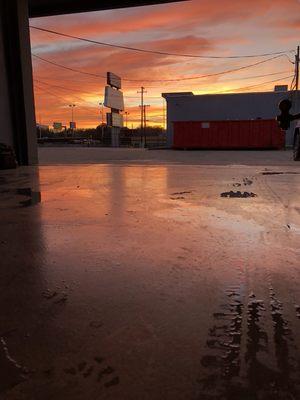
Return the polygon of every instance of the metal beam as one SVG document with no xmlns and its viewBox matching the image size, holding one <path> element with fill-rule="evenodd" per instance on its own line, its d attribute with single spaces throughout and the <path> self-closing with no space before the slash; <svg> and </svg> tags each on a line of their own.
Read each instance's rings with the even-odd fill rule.
<svg viewBox="0 0 300 400">
<path fill-rule="evenodd" d="M 109 0 L 105 1 L 97 0 L 84 0 L 86 1 L 78 0 L 29 0 L 29 18 L 75 13 L 113 9 L 120 8 L 133 7 L 167 3 L 183 1 L 189 1 L 187 0 L 127 0 L 123 1 L 119 0 Z"/>
</svg>

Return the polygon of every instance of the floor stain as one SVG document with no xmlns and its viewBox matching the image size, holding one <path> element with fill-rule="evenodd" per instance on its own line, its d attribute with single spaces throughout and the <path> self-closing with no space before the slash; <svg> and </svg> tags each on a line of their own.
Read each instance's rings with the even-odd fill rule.
<svg viewBox="0 0 300 400">
<path fill-rule="evenodd" d="M 26 369 L 20 365 L 10 356 L 6 343 L 3 338 L 0 338 L 0 372 L 1 370 L 0 379 L 0 393 L 10 389 L 20 383 L 26 379 Z"/>
<path fill-rule="evenodd" d="M 286 172 L 280 172 L 266 171 L 268 172 L 263 172 L 260 174 L 265 175 L 296 175 L 300 174 L 299 172 L 288 171 Z"/>
<path fill-rule="evenodd" d="M 180 192 L 175 192 L 171 194 L 171 196 L 175 196 L 187 194 L 191 194 L 193 192 L 191 191 L 182 191 Z"/>
<path fill-rule="evenodd" d="M 253 184 L 253 180 L 252 180 L 248 178 L 243 178 L 243 183 L 245 186 L 249 186 Z"/>
<path fill-rule="evenodd" d="M 239 191 L 235 192 L 234 191 L 230 191 L 228 192 L 222 192 L 220 196 L 224 198 L 247 198 L 256 197 L 258 196 L 254 193 L 250 192 L 243 192 Z"/>
<path fill-rule="evenodd" d="M 105 359 L 99 356 L 95 356 L 91 364 L 86 361 L 82 361 L 77 364 L 77 366 L 71 366 L 63 370 L 65 374 L 67 374 L 75 376 L 79 375 L 86 379 L 90 379 L 96 377 L 97 382 L 102 384 L 104 388 L 109 388 L 116 385 L 120 383 L 120 377 L 116 374 L 115 369 L 111 366 L 105 364 Z"/>
</svg>

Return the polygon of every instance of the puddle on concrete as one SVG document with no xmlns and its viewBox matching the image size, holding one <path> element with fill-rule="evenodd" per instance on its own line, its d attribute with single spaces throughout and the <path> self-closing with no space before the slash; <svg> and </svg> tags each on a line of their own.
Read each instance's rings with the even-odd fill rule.
<svg viewBox="0 0 300 400">
<path fill-rule="evenodd" d="M 266 171 L 268 172 L 263 172 L 260 174 L 265 175 L 296 175 L 300 174 L 299 172 L 295 172 L 291 171 L 283 172 L 279 171 L 281 172 Z"/>
<path fill-rule="evenodd" d="M 244 178 L 243 181 L 243 182 L 245 186 L 249 186 L 253 184 L 253 180 L 252 180 L 248 178 Z"/>
<path fill-rule="evenodd" d="M 233 183 L 233 185 L 231 186 L 236 187 L 241 187 L 243 183 L 243 185 L 246 186 L 251 186 L 253 184 L 253 180 L 249 178 L 245 177 L 247 178 L 243 178 L 243 182 L 244 183 L 237 182 Z"/>
<path fill-rule="evenodd" d="M 3 338 L 0 338 L 0 372 L 1 370 L 0 379 L 0 393 L 12 388 L 26 379 L 24 374 L 26 373 L 25 369 L 18 364 L 9 354 L 8 349 L 6 343 Z"/>
<path fill-rule="evenodd" d="M 171 200 L 183 200 L 186 198 L 182 196 L 177 196 L 179 197 L 170 197 Z"/>
<path fill-rule="evenodd" d="M 170 194 L 170 199 L 173 200 L 183 200 L 185 199 L 184 195 L 187 195 L 192 193 L 192 191 L 181 191 L 179 192 L 175 192 Z"/>
<path fill-rule="evenodd" d="M 177 196 L 181 195 L 190 194 L 193 192 L 191 191 L 182 191 L 180 192 L 175 192 L 170 195 L 173 196 Z"/>
<path fill-rule="evenodd" d="M 16 190 L 16 194 L 17 194 L 29 197 L 28 199 L 19 202 L 19 203 L 21 207 L 26 207 L 33 206 L 41 202 L 41 193 L 36 191 L 34 191 L 30 188 L 20 188 Z"/>
<path fill-rule="evenodd" d="M 93 360 L 89 362 L 83 360 L 74 365 L 63 369 L 64 373 L 75 376 L 79 379 L 90 380 L 94 380 L 105 388 L 109 388 L 119 384 L 120 379 L 115 370 L 111 365 L 105 364 L 105 360 L 103 357 L 95 356 Z"/>
<path fill-rule="evenodd" d="M 287 224 L 287 227 L 289 230 L 290 231 L 297 234 L 300 234 L 300 227 L 296 226 L 298 225 L 292 224 Z"/>
<path fill-rule="evenodd" d="M 239 191 L 235 192 L 234 191 L 230 191 L 228 192 L 224 192 L 220 194 L 221 197 L 228 198 L 244 198 L 257 197 L 257 195 L 255 193 L 251 192 L 243 192 Z"/>
<path fill-rule="evenodd" d="M 203 376 L 200 380 L 201 387 L 198 400 L 207 399 L 218 399 L 231 400 L 235 399 L 264 400 L 278 399 L 283 400 L 300 398 L 300 380 L 297 374 L 297 351 L 292 333 L 291 327 L 284 317 L 283 303 L 279 301 L 271 284 L 270 285 L 270 307 L 265 306 L 263 301 L 257 299 L 254 293 L 250 294 L 247 301 L 241 294 L 241 290 L 234 288 L 230 288 L 226 291 L 227 299 L 226 303 L 219 306 L 219 311 L 213 314 L 213 324 L 208 334 L 207 347 L 207 352 L 201 360 L 201 364 L 205 370 Z M 273 330 L 273 336 L 268 337 L 266 330 L 266 319 L 272 320 Z M 270 352 L 274 352 L 277 366 L 272 368 L 266 360 L 270 356 Z M 300 311 L 300 307 L 295 305 L 297 317 Z M 242 335 L 246 346 L 242 346 Z M 242 371 L 241 367 L 244 359 L 245 365 Z M 241 328 L 245 327 L 246 331 Z"/>
</svg>

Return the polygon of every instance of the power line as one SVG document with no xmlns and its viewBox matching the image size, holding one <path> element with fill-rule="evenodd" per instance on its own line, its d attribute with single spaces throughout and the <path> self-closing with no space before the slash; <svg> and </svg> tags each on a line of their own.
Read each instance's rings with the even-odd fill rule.
<svg viewBox="0 0 300 400">
<path fill-rule="evenodd" d="M 285 71 L 280 71 L 272 73 L 265 74 L 259 75 L 255 75 L 244 77 L 239 78 L 236 80 L 245 80 L 249 79 L 260 78 L 270 76 L 279 75 L 284 73 L 288 73 L 292 71 L 289 70 L 283 70 Z M 231 81 L 231 79 L 227 80 L 222 81 Z"/>
<path fill-rule="evenodd" d="M 57 88 L 70 92 L 70 90 L 79 91 L 82 93 L 85 93 L 89 95 L 91 93 L 85 92 L 83 92 L 78 89 L 73 89 L 67 88 L 57 85 L 53 85 L 46 82 L 40 80 L 34 79 L 34 81 L 44 85 L 49 86 L 55 88 Z M 78 96 L 74 96 L 72 93 L 72 97 L 73 97 L 81 101 L 91 105 L 96 108 L 97 106 L 95 104 L 85 100 L 82 98 Z"/>
<path fill-rule="evenodd" d="M 80 93 L 84 93 L 88 95 L 94 94 L 98 94 L 98 92 L 94 92 L 90 91 L 91 92 L 85 92 L 80 89 L 71 87 L 66 87 L 47 82 L 44 81 L 39 78 L 37 80 L 35 77 L 34 81 L 38 83 L 46 85 L 50 87 L 61 89 L 69 92 L 72 91 L 76 91 Z M 253 75 L 239 78 L 238 80 L 244 80 L 260 78 L 270 76 L 278 75 L 289 72 L 291 72 L 287 70 L 283 70 L 285 71 L 280 71 L 272 73 L 259 75 Z M 128 99 L 140 99 L 140 97 L 127 95 L 124 92 L 124 96 Z M 148 96 L 148 99 L 160 99 L 163 97 L 159 96 Z M 77 82 L 75 81 L 73 80 L 73 82 Z"/>
<path fill-rule="evenodd" d="M 80 37 L 56 31 L 38 27 L 30 25 L 30 28 L 49 33 L 61 36 L 78 40 L 98 45 L 116 48 L 138 52 L 155 54 L 159 55 L 163 55 L 180 57 L 191 58 L 214 59 L 228 59 L 249 58 L 253 58 L 264 57 L 274 55 L 281 55 L 293 52 L 293 50 L 288 50 L 276 52 L 258 54 L 248 55 L 221 56 L 210 56 L 187 54 L 182 54 L 151 50 L 127 46 L 120 45 L 104 42 L 94 40 Z"/>
<path fill-rule="evenodd" d="M 49 60 L 39 56 L 33 53 L 31 53 L 33 57 L 34 57 L 45 62 L 56 66 L 74 72 L 83 74 L 95 77 L 99 77 L 107 79 L 106 78 L 106 77 L 101 75 L 90 73 L 72 68 Z"/>
<path fill-rule="evenodd" d="M 34 79 L 35 82 L 46 85 L 50 87 L 56 88 L 64 90 L 68 90 L 70 93 L 70 89 L 72 91 L 77 91 L 81 93 L 88 94 L 90 95 L 93 92 L 85 92 L 79 89 L 71 88 L 67 88 L 63 86 L 53 84 L 49 84 L 48 82 L 43 81 L 39 79 Z"/>
<path fill-rule="evenodd" d="M 93 94 L 97 95 L 100 93 L 92 92 L 85 92 L 77 88 L 60 86 L 60 85 L 51 84 L 42 80 L 38 79 L 34 79 L 34 83 L 35 82 L 46 85 L 50 87 L 56 88 L 70 92 L 71 91 L 76 91 L 85 94 L 89 95 Z M 128 96 L 125 94 L 124 93 L 125 98 L 130 99 L 140 99 L 140 97 L 136 96 Z M 147 98 L 150 99 L 161 99 L 161 96 L 151 96 Z M 79 99 L 91 105 L 95 106 L 94 104 L 85 100 L 81 98 Z"/>
<path fill-rule="evenodd" d="M 124 81 L 133 82 L 175 82 L 193 80 L 201 79 L 210 77 L 219 76 L 243 70 L 257 66 L 279 58 L 284 55 L 278 55 L 252 64 L 244 65 L 244 66 L 231 69 L 215 73 L 208 74 L 197 76 L 177 78 L 175 79 L 143 80 L 139 80 L 123 78 Z M 67 70 L 70 70 L 74 72 L 91 76 L 95 77 L 106 78 L 105 76 L 98 74 L 90 73 L 73 68 L 68 67 L 66 66 L 49 60 L 32 53 L 34 57 L 41 60 L 45 62 Z"/>
<path fill-rule="evenodd" d="M 291 74 L 290 76 L 282 77 L 275 80 L 273 80 L 267 81 L 262 83 L 249 86 L 243 87 L 232 89 L 225 90 L 218 93 L 233 92 L 231 91 L 245 90 L 250 89 L 256 87 L 265 86 L 267 84 L 276 82 L 280 81 L 284 79 L 289 79 L 293 76 Z"/>
<path fill-rule="evenodd" d="M 69 100 L 68 100 L 64 97 L 60 95 L 57 95 L 57 93 L 54 93 L 40 86 L 35 84 L 35 87 L 41 90 L 50 95 L 60 99 L 65 102 L 68 103 L 69 103 Z M 80 105 L 80 108 L 88 110 L 90 112 L 91 112 L 91 108 Z M 85 102 L 82 98 L 81 101 Z M 72 97 L 74 97 L 73 95 Z M 95 107 L 96 109 L 96 106 Z"/>
<path fill-rule="evenodd" d="M 239 71 L 260 65 L 279 58 L 283 56 L 284 55 L 279 55 L 274 57 L 273 57 L 251 64 L 246 65 L 244 66 L 231 69 L 215 73 L 207 74 L 198 76 L 186 77 L 178 78 L 174 79 L 158 80 L 143 80 L 142 82 L 172 82 L 184 81 L 200 79 L 228 74 L 230 73 Z M 134 82 L 140 82 L 142 81 L 140 80 L 126 79 L 123 80 Z"/>
</svg>

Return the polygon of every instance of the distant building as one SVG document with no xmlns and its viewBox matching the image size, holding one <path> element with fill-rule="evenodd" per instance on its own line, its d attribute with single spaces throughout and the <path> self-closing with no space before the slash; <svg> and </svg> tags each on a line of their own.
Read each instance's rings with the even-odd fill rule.
<svg viewBox="0 0 300 400">
<path fill-rule="evenodd" d="M 299 93 L 282 91 L 277 90 L 273 92 L 215 94 L 195 95 L 191 92 L 175 93 L 163 93 L 162 96 L 167 100 L 167 143 L 170 148 L 173 144 L 173 123 L 177 121 L 201 121 L 205 122 L 220 121 L 254 120 L 257 119 L 275 119 L 279 113 L 278 106 L 279 101 L 285 98 L 293 96 L 295 109 L 291 113 L 300 112 L 300 102 L 298 99 L 298 108 L 296 102 L 296 98 L 300 99 Z M 290 146 L 293 142 L 294 124 L 292 124 L 291 128 L 286 135 L 286 145 Z"/>
</svg>

